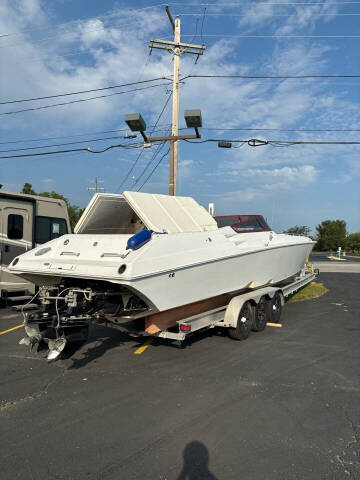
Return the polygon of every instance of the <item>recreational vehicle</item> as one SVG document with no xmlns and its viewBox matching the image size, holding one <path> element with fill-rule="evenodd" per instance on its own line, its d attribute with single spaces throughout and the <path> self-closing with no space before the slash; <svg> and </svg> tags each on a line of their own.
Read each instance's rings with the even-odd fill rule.
<svg viewBox="0 0 360 480">
<path fill-rule="evenodd" d="M 1 260 L 0 275 L 0 303 L 4 305 L 26 301 L 30 292 L 34 292 L 34 285 L 15 275 L 9 273 L 7 267 L 15 257 L 39 245 L 47 242 L 60 236 L 71 232 L 66 203 L 63 200 L 12 192 L 0 191 L 0 256 Z"/>
</svg>

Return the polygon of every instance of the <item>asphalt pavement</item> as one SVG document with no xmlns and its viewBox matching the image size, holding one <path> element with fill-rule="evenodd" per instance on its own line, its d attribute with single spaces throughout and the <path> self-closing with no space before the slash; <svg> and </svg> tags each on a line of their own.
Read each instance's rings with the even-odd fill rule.
<svg viewBox="0 0 360 480">
<path fill-rule="evenodd" d="M 0 419 L 1 445 L 0 453 L 1 479 L 92 479 L 264 480 L 335 479 L 360 479 L 359 445 L 360 427 L 360 348 L 360 277 L 359 273 L 341 273 L 342 263 L 337 272 L 321 274 L 320 279 L 330 291 L 319 299 L 286 305 L 282 314 L 283 328 L 268 328 L 262 333 L 252 333 L 247 341 L 239 342 L 230 339 L 225 332 L 215 330 L 197 335 L 186 349 L 176 348 L 171 342 L 156 340 L 140 354 L 134 354 L 143 342 L 130 339 L 114 330 L 98 326 L 92 328 L 90 342 L 55 363 L 47 363 L 45 352 L 33 353 L 17 343 L 23 335 L 22 327 L 0 335 Z M 0 332 L 21 324 L 19 315 L 3 309 L 0 314 Z"/>
</svg>

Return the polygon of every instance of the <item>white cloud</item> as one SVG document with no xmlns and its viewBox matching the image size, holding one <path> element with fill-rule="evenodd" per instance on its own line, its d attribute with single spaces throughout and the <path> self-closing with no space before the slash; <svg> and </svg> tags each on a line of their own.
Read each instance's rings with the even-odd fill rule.
<svg viewBox="0 0 360 480">
<path fill-rule="evenodd" d="M 318 173 L 317 169 L 312 165 L 303 165 L 298 167 L 285 167 L 278 169 L 249 169 L 241 171 L 234 171 L 230 173 L 237 183 L 242 183 L 244 187 L 234 191 L 229 192 L 222 198 L 221 203 L 225 204 L 229 203 L 234 204 L 238 202 L 250 202 L 255 200 L 264 199 L 271 197 L 275 194 L 298 191 L 312 183 L 316 180 Z"/>
<path fill-rule="evenodd" d="M 267 0 L 267 3 L 263 2 L 259 5 L 249 5 L 243 10 L 244 16 L 240 18 L 239 25 L 248 31 L 252 31 L 256 28 L 261 27 L 270 27 L 275 34 L 284 35 L 299 33 L 304 29 L 308 32 L 312 32 L 318 23 L 328 23 L 338 11 L 338 7 L 333 4 L 327 4 L 327 2 L 317 5 L 299 5 L 297 8 L 294 4 L 290 9 L 285 5 L 276 4 L 271 0 Z"/>
<path fill-rule="evenodd" d="M 51 190 L 55 190 L 56 180 L 52 178 L 46 178 L 41 180 L 40 181 L 40 182 L 42 186 L 45 190 L 46 191 Z"/>
<path fill-rule="evenodd" d="M 288 181 L 297 181 L 306 178 L 306 182 L 311 182 L 315 181 L 318 172 L 313 165 L 303 165 L 299 167 L 286 167 L 271 169 L 248 169 L 241 173 L 244 177 L 282 177 Z"/>
</svg>

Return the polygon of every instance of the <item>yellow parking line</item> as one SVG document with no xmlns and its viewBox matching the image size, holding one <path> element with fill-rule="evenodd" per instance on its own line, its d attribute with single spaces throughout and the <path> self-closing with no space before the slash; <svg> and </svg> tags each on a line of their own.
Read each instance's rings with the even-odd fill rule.
<svg viewBox="0 0 360 480">
<path fill-rule="evenodd" d="M 144 344 L 135 351 L 134 354 L 138 354 L 138 355 L 143 353 L 148 347 L 152 342 L 154 339 L 153 337 L 149 337 L 144 343 Z"/>
<path fill-rule="evenodd" d="M 24 327 L 24 324 L 20 324 L 20 325 L 15 326 L 7 330 L 3 331 L 0 332 L 0 336 L 15 330 L 20 328 Z"/>
<path fill-rule="evenodd" d="M 282 328 L 283 325 L 279 323 L 273 323 L 269 322 L 268 321 L 267 326 L 279 328 Z"/>
</svg>

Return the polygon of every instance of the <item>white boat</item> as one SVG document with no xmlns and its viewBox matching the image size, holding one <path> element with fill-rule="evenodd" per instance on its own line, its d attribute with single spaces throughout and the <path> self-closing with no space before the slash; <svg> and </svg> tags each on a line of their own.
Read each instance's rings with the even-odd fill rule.
<svg viewBox="0 0 360 480">
<path fill-rule="evenodd" d="M 315 243 L 308 237 L 278 234 L 270 230 L 244 232 L 231 226 L 218 227 L 217 221 L 191 197 L 172 197 L 163 195 L 124 191 L 123 195 L 107 194 L 95 194 L 76 226 L 75 234 L 65 235 L 40 246 L 14 259 L 9 268 L 10 272 L 18 275 L 40 286 L 39 297 L 43 307 L 41 312 L 33 315 L 33 321 L 49 326 L 50 319 L 57 320 L 57 327 L 93 319 L 100 321 L 104 319 L 117 324 L 140 318 L 146 318 L 145 328 L 153 328 L 151 319 L 159 318 L 159 312 L 168 312 L 167 319 L 168 324 L 180 315 L 195 311 L 191 306 L 200 310 L 226 300 L 226 295 L 270 285 L 276 285 L 295 276 L 302 268 Z"/>
</svg>

